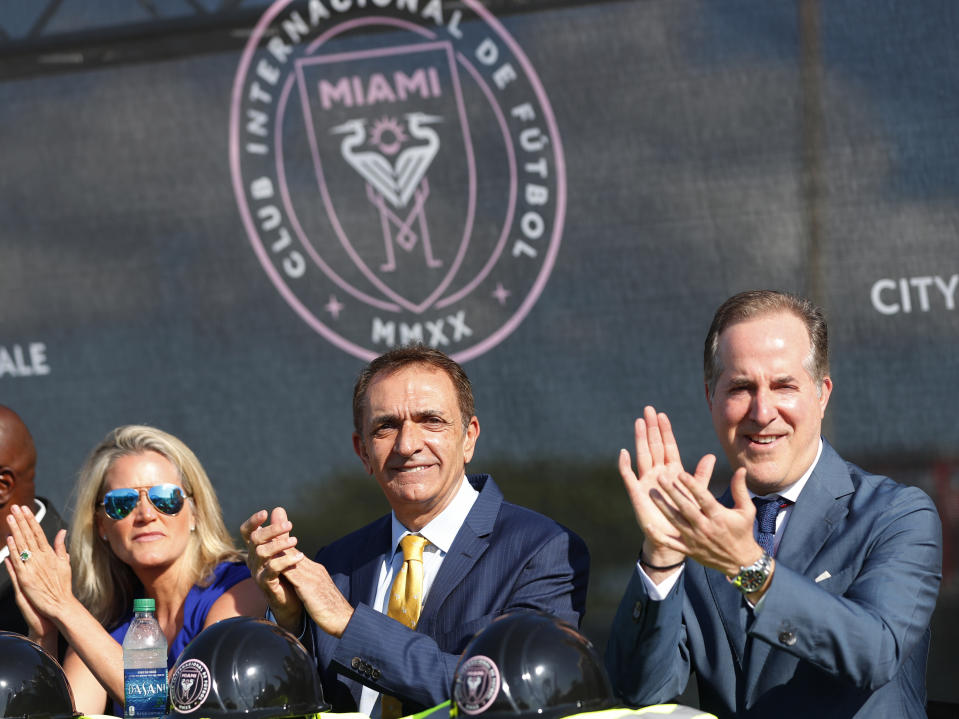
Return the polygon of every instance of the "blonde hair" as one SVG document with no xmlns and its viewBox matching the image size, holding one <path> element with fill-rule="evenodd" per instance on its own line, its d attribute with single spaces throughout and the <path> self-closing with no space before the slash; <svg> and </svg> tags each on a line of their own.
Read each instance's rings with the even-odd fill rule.
<svg viewBox="0 0 959 719">
<path fill-rule="evenodd" d="M 181 483 L 192 504 L 195 522 L 183 559 L 183 566 L 193 584 L 205 584 L 212 580 L 212 571 L 222 561 L 244 561 L 245 554 L 237 550 L 223 522 L 221 508 L 209 478 L 194 453 L 178 438 L 153 427 L 141 425 L 125 425 L 112 430 L 92 452 L 79 473 L 75 492 L 77 505 L 74 513 L 69 542 L 75 593 L 80 602 L 109 630 L 129 611 L 139 582 L 131 567 L 119 560 L 98 535 L 96 516 L 103 498 L 105 479 L 114 462 L 120 457 L 154 452 L 163 456 L 176 468 Z"/>
</svg>

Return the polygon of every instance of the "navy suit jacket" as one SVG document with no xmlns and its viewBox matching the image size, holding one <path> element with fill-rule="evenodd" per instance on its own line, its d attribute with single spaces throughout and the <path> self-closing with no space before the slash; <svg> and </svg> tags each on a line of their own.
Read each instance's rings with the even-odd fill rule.
<svg viewBox="0 0 959 719">
<path fill-rule="evenodd" d="M 542 609 L 578 627 L 585 610 L 589 560 L 586 544 L 576 535 L 542 514 L 508 503 L 488 475 L 474 475 L 467 478 L 480 493 L 444 559 L 425 602 L 416 630 L 410 629 L 372 608 L 379 571 L 391 544 L 391 515 L 385 516 L 321 549 L 314 559 L 325 566 L 336 585 L 356 610 L 341 638 L 329 636 L 308 619 L 305 638 L 318 664 L 326 699 L 335 712 L 356 711 L 362 684 L 402 699 L 404 715 L 434 706 L 449 698 L 456 661 L 472 636 L 498 615 L 517 609 Z"/>
<path fill-rule="evenodd" d="M 859 717 L 899 719 L 925 716 L 925 678 L 930 622 L 941 578 L 941 526 L 934 504 L 923 491 L 871 474 L 843 460 L 825 441 L 821 457 L 792 511 L 778 547 L 774 576 L 755 617 L 738 590 L 720 573 L 689 560 L 678 583 L 663 601 L 651 601 L 636 570 L 616 615 L 607 652 L 607 664 L 617 691 L 632 705 L 650 704 L 673 698 L 684 690 L 691 669 L 696 672 L 702 708 L 722 717 Z M 732 503 L 728 491 L 721 501 L 728 506 Z"/>
</svg>

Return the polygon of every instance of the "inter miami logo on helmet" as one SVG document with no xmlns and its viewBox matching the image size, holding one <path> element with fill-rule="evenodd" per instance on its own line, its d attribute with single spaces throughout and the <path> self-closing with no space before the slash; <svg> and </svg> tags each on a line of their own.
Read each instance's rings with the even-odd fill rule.
<svg viewBox="0 0 959 719">
<path fill-rule="evenodd" d="M 234 84 L 230 131 L 231 169 L 240 213 L 261 264 L 290 307 L 317 332 L 344 350 L 367 360 L 394 346 L 416 342 L 435 346 L 462 362 L 489 350 L 516 328 L 540 296 L 554 263 L 561 237 L 566 204 L 565 163 L 553 113 L 538 77 L 517 43 L 478 0 L 445 3 L 441 0 L 356 2 L 277 0 L 260 19 L 245 49 Z"/>
<path fill-rule="evenodd" d="M 469 658 L 459 667 L 458 672 L 454 680 L 453 693 L 453 698 L 459 709 L 468 714 L 478 714 L 483 712 L 490 706 L 497 696 L 500 688 L 500 673 L 495 663 L 486 656 L 477 655 Z"/>
<path fill-rule="evenodd" d="M 209 694 L 211 685 L 211 675 L 208 667 L 201 661 L 197 659 L 188 659 L 178 665 L 170 680 L 169 689 L 169 697 L 172 708 L 178 713 L 192 712 L 206 700 Z"/>
<path fill-rule="evenodd" d="M 454 671 L 452 699 L 456 711 L 485 719 L 560 719 L 585 712 L 605 710 L 615 705 L 615 699 L 601 659 L 588 639 L 573 627 L 547 612 L 519 610 L 499 616 L 473 637 L 464 649 Z"/>
</svg>

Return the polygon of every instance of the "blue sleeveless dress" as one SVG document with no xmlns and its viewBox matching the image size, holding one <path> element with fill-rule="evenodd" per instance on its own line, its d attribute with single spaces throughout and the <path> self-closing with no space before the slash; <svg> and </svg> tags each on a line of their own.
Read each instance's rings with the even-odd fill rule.
<svg viewBox="0 0 959 719">
<path fill-rule="evenodd" d="M 236 584 L 251 577 L 248 567 L 243 562 L 221 562 L 213 571 L 214 578 L 210 585 L 205 587 L 194 585 L 185 599 L 183 613 L 183 625 L 168 648 L 167 667 L 172 668 L 180 654 L 190 641 L 203 629 L 209 610 L 219 597 Z M 108 632 L 120 645 L 133 618 L 132 606 L 130 611 L 115 628 Z M 123 707 L 111 701 L 113 715 L 123 717 Z"/>
</svg>

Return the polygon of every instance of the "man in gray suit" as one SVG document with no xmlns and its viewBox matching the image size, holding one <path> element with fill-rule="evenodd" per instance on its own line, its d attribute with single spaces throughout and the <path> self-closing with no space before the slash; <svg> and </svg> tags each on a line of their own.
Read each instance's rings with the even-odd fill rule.
<svg viewBox="0 0 959 719">
<path fill-rule="evenodd" d="M 665 701 L 683 692 L 691 670 L 697 675 L 701 706 L 721 717 L 860 717 L 900 719 L 925 716 L 925 677 L 930 621 L 941 578 L 941 527 L 934 504 L 922 491 L 867 472 L 843 460 L 819 434 L 833 385 L 829 373 L 826 325 L 820 311 L 804 299 L 775 291 L 750 291 L 729 298 L 716 313 L 704 346 L 706 397 L 719 440 L 734 471 L 729 491 L 717 500 L 706 489 L 716 458 L 703 456 L 692 475 L 684 472 L 667 416 L 648 406 L 636 424 L 636 469 L 626 449 L 620 453 L 619 468 L 644 538 L 639 560 L 614 621 L 606 659 L 616 689 L 628 703 L 640 705 Z"/>
</svg>

